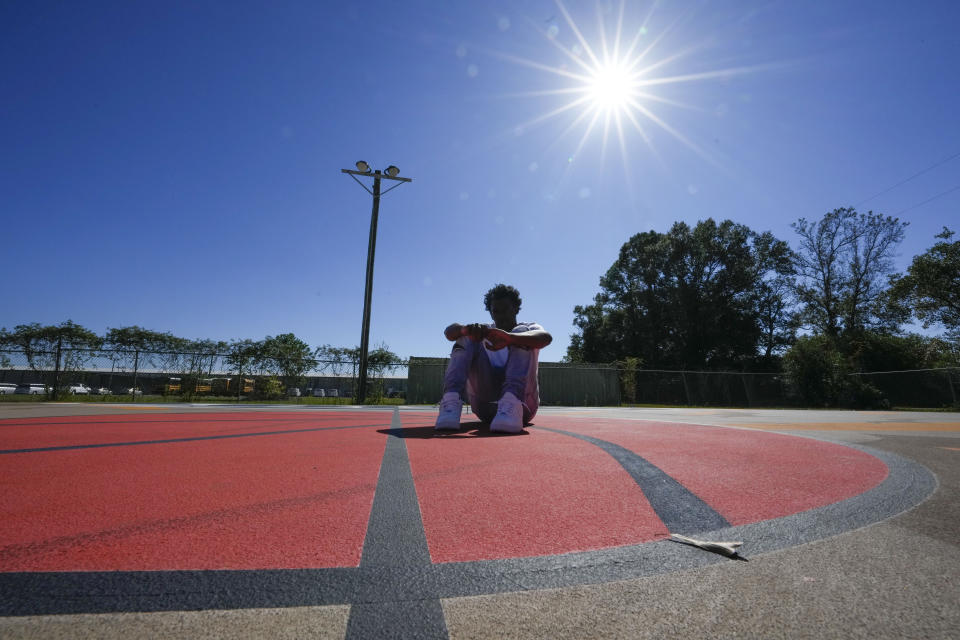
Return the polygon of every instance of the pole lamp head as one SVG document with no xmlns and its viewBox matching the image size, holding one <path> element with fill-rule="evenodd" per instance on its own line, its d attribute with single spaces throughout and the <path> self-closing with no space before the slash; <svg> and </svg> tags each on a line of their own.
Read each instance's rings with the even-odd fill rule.
<svg viewBox="0 0 960 640">
<path fill-rule="evenodd" d="M 356 162 L 356 166 L 358 170 L 363 173 L 369 173 L 371 170 L 367 162 L 361 160 L 361 161 Z"/>
<path fill-rule="evenodd" d="M 399 173 L 399 168 L 393 165 L 390 165 L 385 171 L 386 174 L 390 177 L 396 177 Z"/>
</svg>

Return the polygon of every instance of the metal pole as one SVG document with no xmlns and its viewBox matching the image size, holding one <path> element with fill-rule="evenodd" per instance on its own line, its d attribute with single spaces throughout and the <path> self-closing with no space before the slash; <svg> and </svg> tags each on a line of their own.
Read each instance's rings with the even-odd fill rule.
<svg viewBox="0 0 960 640">
<path fill-rule="evenodd" d="M 373 194 L 373 201 L 368 250 L 361 340 L 360 351 L 360 365 L 357 395 L 357 404 L 365 403 L 366 396 L 369 332 L 375 251 L 379 204 L 381 189 L 381 171 L 377 170 L 374 175 Z"/>
<path fill-rule="evenodd" d="M 957 404 L 957 397 L 956 393 L 954 389 L 952 377 L 952 368 L 947 368 L 943 370 L 947 377 L 947 380 L 951 396 L 952 403 L 955 407 Z"/>
<path fill-rule="evenodd" d="M 58 338 L 56 353 L 56 360 L 53 384 L 51 398 L 53 400 L 57 400 L 58 396 L 61 379 L 61 362 L 62 340 L 62 336 Z"/>
<path fill-rule="evenodd" d="M 136 403 L 136 392 L 137 386 L 138 372 L 139 350 L 135 350 L 135 354 L 134 369 L 133 386 L 131 390 L 131 401 Z"/>
</svg>

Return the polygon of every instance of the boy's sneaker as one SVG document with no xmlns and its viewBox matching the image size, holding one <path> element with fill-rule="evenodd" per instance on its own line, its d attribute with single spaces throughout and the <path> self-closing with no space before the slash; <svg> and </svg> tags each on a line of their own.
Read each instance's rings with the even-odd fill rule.
<svg viewBox="0 0 960 640">
<path fill-rule="evenodd" d="M 462 410 L 463 403 L 459 393 L 455 392 L 446 392 L 439 404 L 439 414 L 435 426 L 435 430 L 460 430 L 460 417 Z"/>
<path fill-rule="evenodd" d="M 491 432 L 516 433 L 521 433 L 523 426 L 523 405 L 520 400 L 510 392 L 505 392 L 498 403 L 498 411 L 491 423 L 490 428 Z"/>
</svg>

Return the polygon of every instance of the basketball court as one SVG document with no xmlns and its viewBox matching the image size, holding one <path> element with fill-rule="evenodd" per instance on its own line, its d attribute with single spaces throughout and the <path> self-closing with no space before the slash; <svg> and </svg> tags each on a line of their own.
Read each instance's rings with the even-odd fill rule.
<svg viewBox="0 0 960 640">
<path fill-rule="evenodd" d="M 754 637 L 956 636 L 960 629 L 960 535 L 960 414 L 947 413 L 682 409 L 544 408 L 522 435 L 496 435 L 465 413 L 460 433 L 436 433 L 434 408 L 33 404 L 0 405 L 0 637 L 291 637 L 372 638 L 749 636 Z M 743 542 L 733 558 L 672 540 L 671 533 L 702 540 Z"/>
</svg>

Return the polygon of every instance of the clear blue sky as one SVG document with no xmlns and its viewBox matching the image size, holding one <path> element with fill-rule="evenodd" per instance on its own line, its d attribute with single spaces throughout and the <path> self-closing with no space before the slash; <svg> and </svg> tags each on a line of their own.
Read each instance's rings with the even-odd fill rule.
<svg viewBox="0 0 960 640">
<path fill-rule="evenodd" d="M 959 4 L 954 1 L 718 2 L 628 2 L 621 20 L 619 3 L 527 1 L 371 2 L 4 2 L 0 7 L 0 224 L 4 284 L 0 304 L 0 326 L 72 320 L 96 331 L 135 324 L 189 338 L 233 339 L 292 332 L 312 345 L 352 346 L 359 343 L 371 197 L 339 170 L 362 158 L 378 169 L 394 163 L 414 181 L 383 197 L 380 212 L 371 336 L 403 357 L 447 354 L 441 331 L 448 323 L 486 320 L 481 294 L 498 281 L 515 284 L 525 300 L 519 319 L 540 322 L 556 339 L 540 358 L 557 361 L 566 353 L 575 305 L 590 303 L 620 246 L 637 231 L 666 231 L 673 222 L 728 218 L 796 243 L 789 223 L 843 206 L 897 215 L 910 222 L 898 268 L 931 245 L 945 223 L 960 232 L 960 190 L 919 204 L 960 185 L 960 156 L 868 201 L 862 201 L 960 152 Z M 586 74 L 578 62 L 612 49 L 621 23 L 621 57 L 638 35 L 632 54 L 647 81 L 684 77 L 686 81 L 650 83 L 629 109 L 643 133 L 623 113 L 622 141 L 613 125 L 605 137 L 602 115 L 588 134 L 590 101 L 545 117 L 577 98 L 584 82 L 563 73 Z"/>
</svg>

